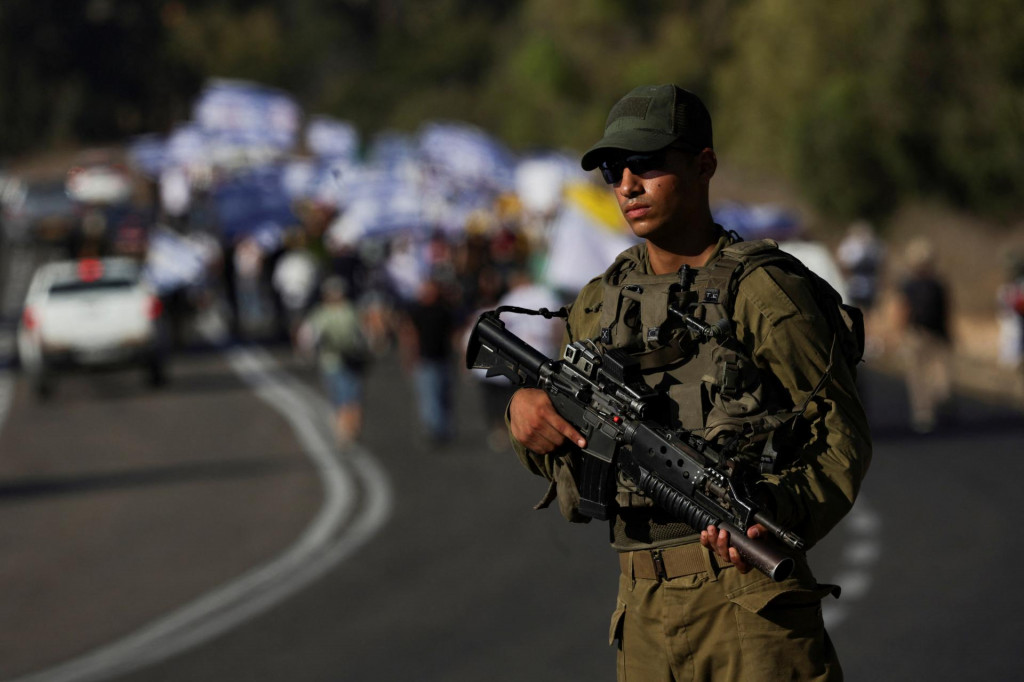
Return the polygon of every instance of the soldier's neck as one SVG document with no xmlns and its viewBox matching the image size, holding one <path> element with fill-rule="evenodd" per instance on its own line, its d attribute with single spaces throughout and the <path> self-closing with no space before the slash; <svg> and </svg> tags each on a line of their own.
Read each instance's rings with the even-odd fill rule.
<svg viewBox="0 0 1024 682">
<path fill-rule="evenodd" d="M 652 274 L 666 274 L 676 272 L 684 265 L 696 268 L 702 267 L 706 264 L 718 243 L 718 239 L 710 239 L 694 245 L 666 248 L 648 240 L 647 247 L 649 264 Z"/>
</svg>

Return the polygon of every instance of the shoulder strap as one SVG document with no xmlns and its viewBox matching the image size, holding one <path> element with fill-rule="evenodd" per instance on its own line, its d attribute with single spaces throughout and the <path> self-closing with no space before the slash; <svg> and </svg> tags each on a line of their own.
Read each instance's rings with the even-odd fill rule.
<svg viewBox="0 0 1024 682">
<path fill-rule="evenodd" d="M 731 314 L 733 297 L 740 281 L 756 268 L 773 261 L 792 260 L 791 256 L 779 250 L 777 242 L 769 238 L 751 241 L 739 241 L 723 248 L 716 259 L 701 269 L 694 281 L 694 288 L 697 293 L 697 303 L 702 304 L 721 305 Z"/>
<path fill-rule="evenodd" d="M 723 256 L 732 259 L 722 267 L 731 267 L 732 278 L 722 291 L 726 291 L 724 304 L 728 313 L 732 313 L 732 298 L 744 278 L 758 268 L 769 264 L 780 263 L 794 269 L 805 277 L 820 307 L 833 329 L 834 341 L 829 363 L 830 369 L 837 349 L 853 370 L 863 358 L 864 348 L 864 325 L 862 312 L 857 308 L 844 303 L 840 294 L 825 280 L 809 268 L 797 258 L 781 250 L 775 240 L 765 239 L 749 242 L 739 242 L 723 249 Z M 840 347 L 834 348 L 837 341 Z"/>
</svg>

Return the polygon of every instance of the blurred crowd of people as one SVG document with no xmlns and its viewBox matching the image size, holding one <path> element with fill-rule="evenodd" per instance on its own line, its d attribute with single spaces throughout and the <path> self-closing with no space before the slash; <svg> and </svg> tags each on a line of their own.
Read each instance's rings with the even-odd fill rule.
<svg viewBox="0 0 1024 682">
<path fill-rule="evenodd" d="M 336 216 L 323 206 L 307 205 L 299 212 L 304 221 L 288 229 L 281 241 L 269 249 L 253 234 L 212 254 L 204 286 L 175 290 L 172 296 L 185 296 L 186 304 L 175 308 L 191 326 L 224 341 L 260 340 L 292 345 L 300 354 L 316 359 L 326 393 L 336 411 L 336 435 L 342 446 L 359 438 L 366 381 L 377 361 L 400 360 L 416 396 L 418 418 L 426 442 L 439 447 L 457 434 L 453 411 L 467 333 L 481 310 L 492 308 L 515 296 L 517 305 L 557 308 L 562 304 L 554 291 L 535 281 L 537 248 L 515 217 L 475 214 L 466 230 L 450 234 L 437 230 L 421 238 L 408 234 L 344 245 L 332 241 L 327 227 Z M 484 398 L 482 417 L 496 426 L 502 419 L 505 399 Z M 552 354 L 562 332 L 556 321 L 552 331 L 540 346 Z M 496 380 L 482 380 L 480 389 L 486 397 L 495 393 Z M 213 316 L 225 322 L 220 329 L 208 322 Z M 493 448 L 504 447 L 504 439 L 491 439 Z"/>
<path fill-rule="evenodd" d="M 542 254 L 541 232 L 518 207 L 514 196 L 501 196 L 492 209 L 471 212 L 462 230 L 406 230 L 354 240 L 337 240 L 338 207 L 312 200 L 297 201 L 292 207 L 295 220 L 289 225 L 227 234 L 209 195 L 193 183 L 185 201 L 171 184 L 134 176 L 135 190 L 129 200 L 111 204 L 78 204 L 66 230 L 45 237 L 49 258 L 131 256 L 145 263 L 149 281 L 161 299 L 173 348 L 255 342 L 291 347 L 320 372 L 325 394 L 336 411 L 335 428 L 338 443 L 345 446 L 361 437 L 365 388 L 375 364 L 386 359 L 400 361 L 415 392 L 424 440 L 440 446 L 457 433 L 452 413 L 468 330 L 481 310 L 493 308 L 515 290 L 518 305 L 532 304 L 525 291 L 534 292 L 536 306 L 560 307 L 558 296 L 533 277 Z M 494 380 L 481 381 L 483 418 L 492 424 L 500 421 L 505 404 L 492 396 L 503 392 Z M 561 329 L 548 342 L 534 341 L 553 354 Z"/>
<path fill-rule="evenodd" d="M 424 438 L 441 445 L 456 435 L 452 411 L 467 333 L 480 312 L 502 305 L 556 309 L 571 297 L 572 291 L 557 292 L 534 277 L 544 256 L 543 230 L 526 223 L 513 198 L 503 197 L 493 211 L 475 211 L 459 231 L 404 232 L 347 242 L 332 238 L 338 211 L 332 206 L 306 200 L 295 205 L 295 223 L 280 231 L 253 230 L 226 240 L 202 194 L 194 192 L 188 204 L 172 212 L 155 184 L 128 203 L 113 207 L 85 207 L 78 226 L 61 244 L 66 256 L 133 255 L 149 262 L 178 348 L 194 343 L 256 341 L 288 344 L 315 361 L 323 376 L 325 392 L 337 411 L 336 429 L 340 444 L 359 438 L 366 377 L 376 360 L 395 352 L 415 389 Z M 938 264 L 935 245 L 924 237 L 912 240 L 895 259 L 870 224 L 860 220 L 852 225 L 833 253 L 843 276 L 846 299 L 866 312 L 866 358 L 897 355 L 904 366 L 911 428 L 925 434 L 951 418 L 953 338 L 950 288 Z M 999 290 L 1000 362 L 1020 369 L 1024 352 L 1024 263 L 1011 261 L 1006 283 Z M 475 373 L 479 404 L 489 428 L 489 443 L 494 450 L 505 447 L 503 412 L 511 391 L 506 380 Z M 550 356 L 557 356 L 563 323 L 540 317 L 505 315 L 510 330 Z"/>
<path fill-rule="evenodd" d="M 190 118 L 166 135 L 145 135 L 129 142 L 119 159 L 87 154 L 59 187 L 0 181 L 0 225 L 8 242 L 14 234 L 59 245 L 70 258 L 122 253 L 145 261 L 150 281 L 163 302 L 175 346 L 254 341 L 288 344 L 317 362 L 336 409 L 339 443 L 359 438 L 366 378 L 375 361 L 392 353 L 402 361 L 419 396 L 419 414 L 425 438 L 440 444 L 454 437 L 453 394 L 467 332 L 480 311 L 502 305 L 557 308 L 633 241 L 608 190 L 582 171 L 574 156 L 542 149 L 521 158 L 484 131 L 459 122 L 426 122 L 414 135 L 389 131 L 364 140 L 349 122 L 305 113 L 290 94 L 250 82 L 214 79 L 197 95 Z M 868 222 L 853 223 L 830 257 L 822 244 L 801 252 L 819 262 L 804 261 L 865 312 L 867 359 L 902 353 L 913 429 L 932 431 L 949 405 L 953 301 L 933 243 L 916 239 L 895 256 Z M 768 236 L 798 248 L 804 226 L 784 207 L 725 202 L 713 207 L 715 220 L 749 240 Z M 1020 369 L 1024 352 L 1024 260 L 1015 260 L 999 293 L 1000 361 Z M 543 318 L 513 315 L 501 318 L 517 334 L 550 356 L 556 355 L 563 324 Z M 505 381 L 476 375 L 493 447 L 504 447 L 502 412 L 509 393 Z M 68 221 L 68 198 L 75 200 L 73 222 Z M 126 184 L 118 164 L 133 170 Z"/>
<path fill-rule="evenodd" d="M 338 239 L 339 207 L 311 199 L 295 201 L 290 225 L 232 233 L 224 230 L 209 194 L 193 184 L 183 201 L 173 184 L 152 179 L 142 182 L 129 200 L 112 205 L 79 205 L 75 226 L 56 244 L 66 257 L 129 255 L 145 261 L 170 325 L 174 346 L 255 341 L 287 344 L 316 363 L 335 411 L 338 443 L 350 443 L 361 435 L 366 378 L 376 362 L 392 354 L 405 369 L 417 397 L 419 421 L 426 441 L 441 445 L 455 436 L 453 405 L 469 330 L 481 311 L 501 306 L 556 309 L 572 298 L 573 290 L 556 291 L 539 275 L 548 256 L 550 217 L 524 212 L 513 194 L 498 197 L 491 210 L 474 210 L 459 229 L 402 230 L 354 239 Z M 904 368 L 911 429 L 924 434 L 951 420 L 954 344 L 951 291 L 932 241 L 914 238 L 895 255 L 867 221 L 852 223 L 833 251 L 847 301 L 863 309 L 866 321 L 865 355 L 869 360 L 887 355 L 900 360 Z M 1024 259 L 1010 259 L 1006 281 L 998 291 L 1000 363 L 1016 368 L 1016 382 L 1024 378 Z M 507 381 L 475 372 L 473 386 L 494 450 L 506 447 L 503 411 L 511 392 Z M 513 332 L 549 356 L 556 358 L 563 328 L 561 321 L 511 314 L 502 318 Z"/>
</svg>

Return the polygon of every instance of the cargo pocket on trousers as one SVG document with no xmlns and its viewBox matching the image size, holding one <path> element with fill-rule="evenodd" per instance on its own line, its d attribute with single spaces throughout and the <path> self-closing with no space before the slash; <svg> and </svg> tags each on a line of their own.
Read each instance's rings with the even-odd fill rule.
<svg viewBox="0 0 1024 682">
<path fill-rule="evenodd" d="M 782 630 L 798 635 L 819 632 L 823 626 L 821 601 L 824 597 L 837 592 L 836 586 L 821 584 L 810 588 L 798 587 L 781 591 L 771 596 L 764 594 L 744 594 L 733 597 L 731 601 L 740 607 L 736 612 L 737 628 L 741 635 L 761 632 Z"/>
<path fill-rule="evenodd" d="M 616 609 L 612 615 L 609 631 L 609 645 L 614 644 L 618 639 L 621 648 L 622 632 L 625 615 L 626 605 L 622 602 L 617 600 L 617 605 Z"/>
<path fill-rule="evenodd" d="M 735 679 L 752 680 L 780 679 L 780 671 L 785 679 L 800 680 L 825 680 L 840 676 L 835 651 L 824 628 L 821 603 L 823 597 L 832 591 L 832 586 L 810 583 L 767 586 L 758 593 L 749 593 L 732 597 L 733 611 L 739 643 L 741 669 Z"/>
</svg>

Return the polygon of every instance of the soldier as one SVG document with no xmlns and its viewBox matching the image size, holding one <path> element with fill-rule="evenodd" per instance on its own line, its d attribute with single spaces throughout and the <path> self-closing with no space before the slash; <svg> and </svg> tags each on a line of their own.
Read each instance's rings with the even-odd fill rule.
<svg viewBox="0 0 1024 682">
<path fill-rule="evenodd" d="M 853 363 L 843 362 L 839 333 L 805 269 L 769 244 L 740 242 L 711 219 L 708 187 L 717 167 L 710 116 L 698 96 L 672 85 L 636 87 L 610 110 L 603 138 L 582 156 L 584 170 L 599 168 L 613 191 L 628 224 L 643 243 L 624 252 L 608 270 L 585 286 L 570 309 L 565 342 L 592 338 L 603 348 L 622 347 L 639 356 L 646 383 L 664 394 L 670 426 L 694 430 L 716 444 L 731 439 L 748 439 L 744 450 L 763 464 L 756 488 L 760 503 L 783 525 L 799 532 L 810 546 L 825 535 L 851 508 L 871 458 L 870 435 L 855 383 Z M 611 540 L 622 570 L 610 637 L 618 645 L 618 680 L 839 680 L 843 673 L 822 621 L 821 599 L 839 588 L 818 583 L 802 555 L 791 577 L 776 583 L 744 562 L 717 527 L 694 528 L 669 517 L 621 477 L 610 521 Z M 551 480 L 561 511 L 571 520 L 582 520 L 574 506 L 578 496 L 567 451 L 586 442 L 556 411 L 545 391 L 520 388 L 509 403 L 508 420 L 514 448 L 526 468 Z M 721 341 L 698 342 L 666 320 L 667 300 L 698 304 L 701 314 L 724 316 L 731 331 Z M 753 524 L 746 533 L 753 538 L 768 531 Z M 780 423 L 766 449 L 763 433 Z"/>
</svg>

